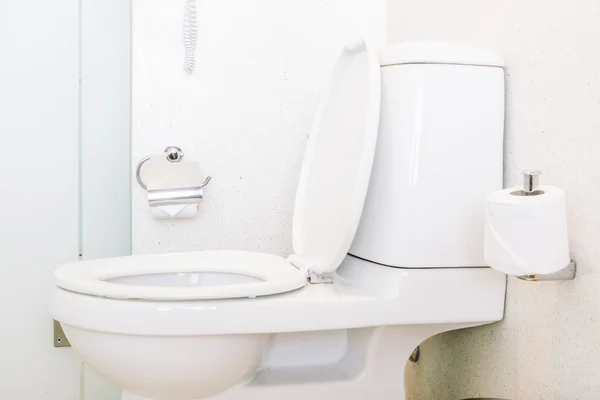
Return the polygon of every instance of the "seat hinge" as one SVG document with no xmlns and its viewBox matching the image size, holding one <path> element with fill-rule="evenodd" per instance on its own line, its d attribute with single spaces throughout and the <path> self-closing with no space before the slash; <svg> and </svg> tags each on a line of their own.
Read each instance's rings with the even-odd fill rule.
<svg viewBox="0 0 600 400">
<path fill-rule="evenodd" d="M 332 273 L 318 273 L 307 265 L 307 263 L 304 263 L 302 259 L 295 254 L 291 254 L 287 259 L 291 264 L 300 270 L 306 271 L 307 277 L 307 281 L 311 284 L 334 284 Z"/>
<path fill-rule="evenodd" d="M 320 274 L 311 269 L 308 269 L 307 274 L 307 279 L 310 284 L 333 284 L 333 278 L 331 273 L 322 273 Z"/>
</svg>

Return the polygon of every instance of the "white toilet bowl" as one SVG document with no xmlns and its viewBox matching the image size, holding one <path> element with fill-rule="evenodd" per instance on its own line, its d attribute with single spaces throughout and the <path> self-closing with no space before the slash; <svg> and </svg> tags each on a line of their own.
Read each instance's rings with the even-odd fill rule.
<svg viewBox="0 0 600 400">
<path fill-rule="evenodd" d="M 92 369 L 124 389 L 123 400 L 296 400 L 341 398 L 347 400 L 400 400 L 404 398 L 403 370 L 411 351 L 425 339 L 439 332 L 497 321 L 503 317 L 505 275 L 482 266 L 483 205 L 486 193 L 502 185 L 502 159 L 503 73 L 497 56 L 458 47 L 410 45 L 398 47 L 386 62 L 397 62 L 383 78 L 387 89 L 382 99 L 379 54 L 360 40 L 343 50 L 334 70 L 330 89 L 315 119 L 301 171 L 293 218 L 293 254 L 287 258 L 243 251 L 206 251 L 85 261 L 60 267 L 56 272 L 53 312 L 76 351 Z M 378 130 L 381 144 L 374 161 Z"/>
<path fill-rule="evenodd" d="M 126 391 L 125 399 L 194 400 L 214 395 L 211 399 L 281 399 L 327 398 L 334 392 L 348 399 L 362 399 L 375 394 L 374 387 L 382 388 L 378 399 L 403 399 L 403 368 L 412 350 L 425 339 L 439 332 L 496 321 L 502 318 L 505 276 L 488 268 L 431 270 L 389 268 L 348 256 L 334 277 L 334 283 L 310 285 L 295 289 L 293 283 L 299 274 L 294 267 L 276 278 L 268 276 L 269 263 L 286 263 L 285 259 L 264 254 L 230 251 L 208 251 L 164 255 L 138 256 L 71 264 L 58 271 L 59 286 L 56 290 L 53 309 L 72 345 L 91 368 Z M 253 298 L 263 289 L 257 278 L 288 288 L 288 292 Z M 232 289 L 246 298 L 216 299 L 217 292 Z M 69 285 L 85 286 L 93 295 L 64 290 Z M 246 261 L 246 270 L 237 268 Z M 248 260 L 258 261 L 250 266 Z M 127 292 L 135 294 L 128 299 Z"/>
</svg>

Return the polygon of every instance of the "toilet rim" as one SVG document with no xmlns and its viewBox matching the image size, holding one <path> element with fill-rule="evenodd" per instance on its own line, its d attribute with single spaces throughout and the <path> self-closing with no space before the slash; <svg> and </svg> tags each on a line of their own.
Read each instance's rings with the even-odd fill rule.
<svg viewBox="0 0 600 400">
<path fill-rule="evenodd" d="M 248 334 L 264 334 L 362 328 L 390 325 L 446 323 L 476 321 L 496 321 L 503 317 L 506 276 L 489 268 L 400 269 L 374 266 L 363 260 L 348 257 L 345 262 L 349 272 L 359 273 L 353 277 L 345 274 L 337 275 L 333 284 L 309 284 L 300 289 L 271 296 L 262 296 L 255 299 L 244 298 L 203 300 L 161 301 L 138 301 L 97 297 L 54 288 L 51 316 L 68 329 L 74 327 L 100 333 L 151 336 L 182 336 Z M 378 290 L 356 283 L 367 278 L 362 272 L 369 268 L 368 278 L 386 282 L 386 290 Z M 432 297 L 431 292 L 441 295 Z"/>
<path fill-rule="evenodd" d="M 55 275 L 57 288 L 81 294 L 123 300 L 173 301 L 190 300 L 210 300 L 244 298 L 252 298 L 288 292 L 302 287 L 307 283 L 305 274 L 282 257 L 263 253 L 217 250 L 124 257 L 109 259 L 78 262 L 65 265 L 56 270 Z M 173 273 L 207 273 L 230 274 L 255 278 L 258 282 L 192 287 L 162 286 L 145 286 L 107 281 L 114 278 Z"/>
</svg>

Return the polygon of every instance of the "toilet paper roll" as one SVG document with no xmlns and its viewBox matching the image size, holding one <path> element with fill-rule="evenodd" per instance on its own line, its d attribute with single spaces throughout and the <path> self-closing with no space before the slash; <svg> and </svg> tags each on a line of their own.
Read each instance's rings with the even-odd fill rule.
<svg viewBox="0 0 600 400">
<path fill-rule="evenodd" d="M 197 213 L 197 205 L 193 204 L 188 205 L 177 205 L 171 206 L 149 207 L 150 211 L 153 218 L 158 219 L 180 219 L 193 218 Z"/>
<path fill-rule="evenodd" d="M 546 185 L 538 187 L 542 194 L 525 196 L 513 194 L 520 191 L 516 188 L 507 189 L 490 194 L 487 199 L 485 222 L 484 255 L 486 263 L 492 268 L 510 275 L 551 274 L 565 268 L 570 261 L 569 253 L 566 210 L 566 195 L 563 189 Z"/>
</svg>

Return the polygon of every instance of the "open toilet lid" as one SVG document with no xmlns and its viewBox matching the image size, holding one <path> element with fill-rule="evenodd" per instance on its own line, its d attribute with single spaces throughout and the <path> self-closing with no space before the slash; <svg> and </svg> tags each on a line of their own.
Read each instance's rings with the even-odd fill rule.
<svg viewBox="0 0 600 400">
<path fill-rule="evenodd" d="M 339 266 L 349 250 L 360 220 L 370 178 L 377 138 L 379 119 L 381 83 L 380 66 L 377 52 L 362 39 L 344 48 L 334 67 L 328 91 L 316 115 L 308 141 L 297 190 L 293 222 L 293 232 L 294 260 L 303 265 L 297 265 L 319 273 L 332 272 Z"/>
</svg>

